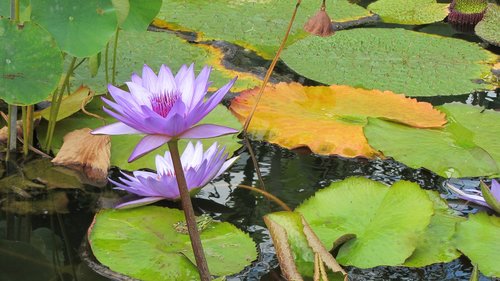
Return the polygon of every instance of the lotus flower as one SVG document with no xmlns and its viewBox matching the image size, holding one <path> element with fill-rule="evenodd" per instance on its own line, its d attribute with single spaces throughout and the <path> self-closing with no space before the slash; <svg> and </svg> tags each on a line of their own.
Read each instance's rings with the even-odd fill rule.
<svg viewBox="0 0 500 281">
<path fill-rule="evenodd" d="M 124 134 L 147 134 L 137 145 L 128 160 L 130 162 L 155 149 L 173 139 L 188 138 L 209 138 L 238 132 L 234 129 L 218 125 L 208 124 L 195 125 L 217 106 L 235 82 L 235 78 L 221 88 L 205 101 L 204 99 L 210 84 L 208 80 L 211 71 L 211 67 L 204 67 L 196 78 L 194 73 L 193 66 L 182 66 L 175 77 L 167 66 L 162 65 L 157 76 L 148 65 L 144 65 L 141 77 L 134 73 L 127 84 L 129 92 L 125 91 L 109 84 L 108 89 L 115 102 L 103 98 L 104 102 L 111 107 L 114 111 L 104 107 L 105 112 L 120 121 L 94 130 L 93 134 L 119 135 Z"/>
<path fill-rule="evenodd" d="M 122 172 L 123 176 L 119 178 L 121 182 L 110 180 L 118 189 L 125 190 L 131 193 L 144 197 L 140 199 L 124 203 L 117 206 L 117 208 L 129 208 L 149 204 L 163 199 L 174 200 L 180 199 L 180 195 L 171 157 L 170 153 L 167 151 L 163 157 L 156 155 L 156 163 L 157 173 L 142 171 L 133 171 L 133 177 Z M 228 153 L 224 153 L 224 148 L 220 149 L 215 142 L 207 151 L 203 151 L 203 146 L 200 141 L 194 146 L 189 142 L 181 157 L 181 161 L 187 184 L 188 190 L 191 190 L 203 187 L 210 181 L 224 172 L 227 168 L 233 164 L 237 157 L 227 160 Z"/>
<path fill-rule="evenodd" d="M 468 201 L 487 207 L 495 211 L 500 213 L 500 184 L 496 180 L 492 180 L 491 189 L 482 183 L 481 184 L 481 191 L 474 189 L 469 189 L 461 190 L 449 184 L 448 183 L 448 187 L 461 198 Z"/>
</svg>

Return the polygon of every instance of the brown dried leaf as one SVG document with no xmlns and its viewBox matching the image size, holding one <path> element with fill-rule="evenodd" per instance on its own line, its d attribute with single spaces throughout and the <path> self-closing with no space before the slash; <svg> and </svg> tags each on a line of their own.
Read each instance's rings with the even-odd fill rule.
<svg viewBox="0 0 500 281">
<path fill-rule="evenodd" d="M 347 280 L 347 274 L 335 259 L 323 245 L 319 239 L 301 214 L 301 218 L 303 226 L 303 231 L 306 237 L 310 247 L 312 248 L 314 252 L 319 254 L 321 260 L 334 272 L 341 272 L 344 276 L 345 280 Z"/>
<path fill-rule="evenodd" d="M 287 280 L 294 281 L 302 281 L 303 279 L 298 271 L 294 261 L 294 257 L 292 251 L 288 242 L 288 236 L 286 230 L 280 225 L 267 217 L 264 217 L 265 224 L 266 224 L 271 234 L 272 239 L 274 244 L 281 269 Z"/>
<path fill-rule="evenodd" d="M 8 138 L 8 128 L 9 127 L 5 126 L 0 129 L 0 142 L 5 143 L 7 142 Z M 17 135 L 18 137 L 22 137 L 23 133 L 22 126 L 22 121 L 18 120 L 16 124 L 17 130 Z"/>
<path fill-rule="evenodd" d="M 82 172 L 92 184 L 103 185 L 107 182 L 107 174 L 110 164 L 110 157 L 111 141 L 109 136 L 101 135 L 90 135 L 91 128 L 84 128 L 68 133 L 64 138 L 64 143 L 57 155 L 52 161 L 55 165 L 62 165 Z"/>
</svg>

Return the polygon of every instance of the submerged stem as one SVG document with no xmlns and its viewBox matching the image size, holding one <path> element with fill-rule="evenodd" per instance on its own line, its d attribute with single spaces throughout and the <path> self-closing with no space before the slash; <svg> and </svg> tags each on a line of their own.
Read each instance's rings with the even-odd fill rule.
<svg viewBox="0 0 500 281">
<path fill-rule="evenodd" d="M 201 281 L 210 281 L 211 277 L 206 259 L 204 254 L 199 232 L 197 227 L 196 220 L 191 200 L 180 158 L 178 147 L 178 140 L 170 140 L 168 144 L 177 181 L 180 193 L 182 208 L 184 212 L 188 231 L 190 238 L 192 247 Z"/>
</svg>

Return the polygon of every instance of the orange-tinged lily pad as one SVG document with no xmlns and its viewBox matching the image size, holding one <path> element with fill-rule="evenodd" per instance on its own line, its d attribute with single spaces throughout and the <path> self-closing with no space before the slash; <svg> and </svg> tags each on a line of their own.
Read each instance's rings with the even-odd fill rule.
<svg viewBox="0 0 500 281">
<path fill-rule="evenodd" d="M 313 153 L 329 155 L 334 154 L 346 157 L 354 157 L 359 156 L 372 157 L 380 154 L 368 144 L 363 132 L 363 127 L 367 121 L 367 117 L 374 117 L 393 121 L 414 127 L 425 128 L 436 128 L 441 127 L 446 123 L 445 114 L 433 108 L 431 104 L 417 101 L 389 91 L 368 90 L 339 85 L 325 86 L 305 87 L 297 83 L 279 83 L 265 89 L 249 128 L 249 132 L 255 137 L 292 149 L 305 146 L 309 147 Z M 251 111 L 260 88 L 255 88 L 244 92 L 232 101 L 231 110 L 239 119 L 243 123 Z"/>
</svg>

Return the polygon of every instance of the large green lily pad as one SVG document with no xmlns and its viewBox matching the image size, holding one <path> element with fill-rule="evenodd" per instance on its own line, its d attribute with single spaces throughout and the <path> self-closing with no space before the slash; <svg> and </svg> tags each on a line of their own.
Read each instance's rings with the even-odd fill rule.
<svg viewBox="0 0 500 281">
<path fill-rule="evenodd" d="M 443 20 L 448 14 L 448 3 L 439 3 L 435 0 L 414 0 L 410 1 L 404 0 L 378 0 L 368 6 L 368 9 L 381 16 L 382 20 L 389 23 L 407 24 L 416 25 L 432 23 Z"/>
<path fill-rule="evenodd" d="M 451 103 L 438 108 L 447 114 L 448 123 L 443 130 L 433 129 L 415 129 L 391 122 L 369 118 L 369 122 L 364 128 L 364 132 L 371 146 L 383 152 L 386 156 L 390 156 L 403 163 L 413 168 L 425 167 L 444 177 L 461 177 L 494 176 L 500 174 L 500 142 L 498 142 L 498 133 L 500 129 L 500 113 L 490 110 L 484 110 L 479 107 L 456 103 Z"/>
<path fill-rule="evenodd" d="M 10 104 L 23 105 L 28 105 L 37 103 L 47 98 L 57 86 L 62 71 L 63 64 L 61 52 L 48 32 L 37 25 L 27 22 L 23 26 L 19 26 L 5 18 L 0 18 L 0 42 L 2 50 L 0 53 L 0 98 Z"/>
<path fill-rule="evenodd" d="M 155 162 L 155 156 L 158 154 L 163 155 L 167 148 L 166 144 L 129 164 L 127 161 L 137 143 L 142 139 L 143 135 L 118 135 L 116 136 L 111 136 L 111 165 L 117 166 L 126 170 L 136 170 L 142 168 L 156 169 Z M 71 131 L 83 128 L 88 128 L 95 129 L 104 125 L 102 121 L 79 112 L 58 122 L 57 123 L 52 143 L 52 149 L 56 154 L 62 146 L 64 136 Z M 217 124 L 237 129 L 241 128 L 241 125 L 235 117 L 224 106 L 219 105 L 199 123 Z M 204 145 L 205 149 L 209 147 L 212 143 L 216 141 L 222 146 L 226 146 L 226 150 L 230 155 L 239 148 L 241 147 L 237 136 L 234 134 L 213 138 L 200 140 Z M 95 98 L 86 108 L 89 112 L 105 117 L 107 124 L 117 122 L 117 120 L 107 115 L 102 109 L 103 104 L 99 98 Z M 39 140 L 44 144 L 47 127 L 47 123 L 43 122 L 37 129 Z M 181 153 L 187 144 L 187 140 L 181 140 L 180 145 Z"/>
<path fill-rule="evenodd" d="M 476 44 L 457 39 L 425 34 L 402 29 L 365 28 L 340 31 L 333 36 L 324 38 L 315 36 L 306 38 L 291 45 L 284 52 L 282 57 L 286 64 L 299 73 L 311 79 L 327 84 L 335 84 L 355 86 L 370 89 L 389 90 L 409 96 L 426 96 L 463 94 L 488 87 L 487 84 L 477 84 L 474 80 L 482 78 L 483 74 L 488 74 L 491 67 L 498 57 L 492 53 L 483 49 Z"/>
<path fill-rule="evenodd" d="M 239 73 L 225 69 L 220 63 L 221 56 L 214 49 L 207 47 L 203 48 L 189 43 L 173 34 L 164 32 L 130 31 L 124 30 L 119 33 L 118 47 L 117 52 L 117 63 L 116 84 L 121 84 L 130 80 L 131 74 L 135 72 L 141 75 L 144 63 L 148 65 L 157 72 L 161 64 L 167 64 L 175 74 L 182 65 L 187 64 L 195 63 L 195 68 L 198 72 L 206 65 L 212 65 L 214 69 L 211 74 L 210 80 L 213 81 L 212 87 L 219 88 L 227 83 L 237 75 L 238 79 L 231 91 L 237 91 L 253 87 L 261 83 L 259 79 L 252 75 Z M 101 65 L 96 76 L 92 77 L 88 68 L 84 67 L 78 68 L 75 72 L 75 78 L 72 84 L 77 85 L 82 84 L 88 86 L 98 94 L 107 92 L 107 85 L 104 65 Z M 111 82 L 111 66 L 109 69 L 109 82 Z M 113 50 L 113 43 L 110 43 L 110 50 Z"/>
<path fill-rule="evenodd" d="M 128 0 L 129 4 L 129 12 L 127 17 L 121 26 L 125 30 L 141 31 L 146 30 L 149 25 L 153 20 L 158 13 L 162 4 L 162 0 L 151 0 L 147 1 L 139 0 Z"/>
<path fill-rule="evenodd" d="M 404 265 L 412 267 L 420 267 L 442 262 L 449 262 L 457 258 L 461 255 L 456 249 L 452 238 L 455 233 L 456 225 L 457 223 L 465 220 L 464 218 L 456 215 L 448 206 L 445 200 L 444 201 L 436 191 L 427 191 L 427 194 L 433 203 L 434 205 L 434 214 L 431 218 L 430 224 L 427 228 L 425 233 L 419 238 L 417 247 L 411 256 L 405 261 Z"/>
<path fill-rule="evenodd" d="M 500 268 L 497 263 L 500 259 L 500 243 L 499 239 L 500 235 L 500 218 L 494 215 L 489 216 L 485 213 L 471 214 L 468 220 L 458 225 L 455 239 L 456 247 L 470 259 L 472 263 L 477 264 L 481 273 L 488 276 L 496 277 L 500 277 Z"/>
<path fill-rule="evenodd" d="M 475 30 L 476 34 L 484 40 L 496 46 L 500 46 L 500 6 L 497 4 L 490 4 L 487 9 L 482 21 L 481 21 L 476 25 Z"/>
<path fill-rule="evenodd" d="M 196 1 L 170 0 L 164 2 L 158 17 L 178 29 L 188 29 L 198 33 L 200 40 L 209 40 L 213 39 L 224 40 L 235 43 L 256 51 L 268 59 L 274 56 L 283 37 L 297 1 L 279 0 L 272 0 L 250 1 L 246 0 L 230 1 L 223 0 L 203 1 Z M 370 12 L 360 6 L 350 3 L 346 0 L 328 1 L 327 10 L 332 20 L 340 22 L 358 19 L 363 17 L 370 16 Z M 302 1 L 297 14 L 288 42 L 293 42 L 307 35 L 302 29 L 305 22 L 320 9 L 320 1 Z"/>
<path fill-rule="evenodd" d="M 36 1 L 32 1 L 32 20 L 47 29 L 54 37 L 61 49 L 73 56 L 78 57 L 85 57 L 93 55 L 99 52 L 106 44 L 116 31 L 117 25 L 117 17 L 115 9 L 110 0 L 95 0 L 77 1 L 55 0 L 40 0 Z"/>
<path fill-rule="evenodd" d="M 166 281 L 177 280 L 198 280 L 199 277 L 191 247 L 189 236 L 179 231 L 175 225 L 184 221 L 184 214 L 180 210 L 150 206 L 123 210 L 104 210 L 98 213 L 89 231 L 88 239 L 95 257 L 103 264 L 115 271 L 142 280 Z M 257 258 L 256 246 L 250 237 L 234 226 L 228 223 L 211 222 L 200 234 L 204 250 L 211 273 L 215 275 L 230 275 L 240 271 Z"/>
<path fill-rule="evenodd" d="M 295 210 L 304 216 L 325 247 L 331 247 L 338 238 L 348 234 L 357 235 L 354 239 L 348 241 L 340 248 L 337 259 L 341 264 L 365 268 L 383 265 L 400 265 L 411 255 L 418 245 L 418 238 L 423 234 L 430 222 L 433 211 L 433 205 L 425 191 L 421 189 L 417 184 L 404 181 L 397 182 L 390 188 L 381 183 L 363 178 L 352 177 L 341 182 L 333 183 L 329 187 L 317 192 L 314 196 L 303 203 Z"/>
</svg>

